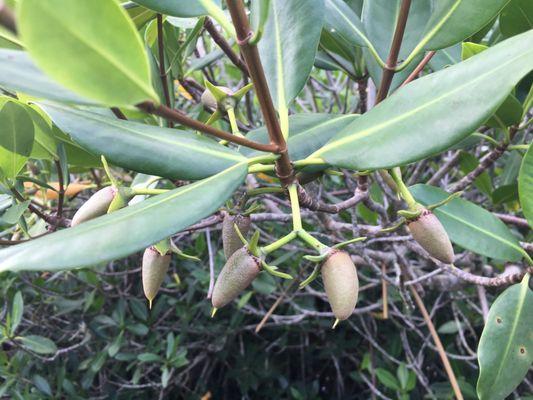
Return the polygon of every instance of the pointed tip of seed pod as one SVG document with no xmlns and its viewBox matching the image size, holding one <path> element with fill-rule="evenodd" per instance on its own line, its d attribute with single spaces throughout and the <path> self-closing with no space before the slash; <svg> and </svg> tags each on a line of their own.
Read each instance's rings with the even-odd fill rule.
<svg viewBox="0 0 533 400">
<path fill-rule="evenodd" d="M 338 324 L 340 321 L 337 317 L 331 329 L 335 329 Z"/>
<path fill-rule="evenodd" d="M 148 299 L 148 302 L 149 310 L 153 309 L 152 308 L 153 302 L 153 299 Z"/>
<path fill-rule="evenodd" d="M 218 310 L 218 308 L 214 307 L 213 306 L 211 314 L 211 318 L 214 318 L 215 315 Z"/>
</svg>

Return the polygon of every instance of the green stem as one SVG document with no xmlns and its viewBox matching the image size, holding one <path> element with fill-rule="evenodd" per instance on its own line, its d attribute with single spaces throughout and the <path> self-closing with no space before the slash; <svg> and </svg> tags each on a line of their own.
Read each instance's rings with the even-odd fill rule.
<svg viewBox="0 0 533 400">
<path fill-rule="evenodd" d="M 321 254 L 330 249 L 329 248 L 329 247 L 325 245 L 311 235 L 309 233 L 302 229 L 297 232 L 299 238 L 313 248 L 319 253 Z"/>
<path fill-rule="evenodd" d="M 309 159 L 305 159 L 296 161 L 293 163 L 295 167 L 302 167 L 310 165 L 323 165 L 327 163 L 321 158 L 307 158 Z"/>
<path fill-rule="evenodd" d="M 284 189 L 280 187 L 261 187 L 259 188 L 253 189 L 248 191 L 247 194 L 249 197 L 263 194 L 274 193 L 280 193 L 284 192 Z"/>
<path fill-rule="evenodd" d="M 297 191 L 297 188 L 295 184 L 291 184 L 288 188 L 289 195 L 291 206 L 293 225 L 293 230 L 298 231 L 302 230 L 302 223 L 301 219 L 300 208 Z"/>
<path fill-rule="evenodd" d="M 261 252 L 266 255 L 267 255 L 280 248 L 287 244 L 293 240 L 297 237 L 297 233 L 293 230 L 292 232 L 272 243 L 268 245 L 261 248 Z"/>
<path fill-rule="evenodd" d="M 232 133 L 237 136 L 244 137 L 241 133 L 238 126 L 234 108 L 232 107 L 231 107 L 226 110 L 230 122 L 231 128 Z"/>
<path fill-rule="evenodd" d="M 267 154 L 269 155 L 264 155 L 255 157 L 248 159 L 248 165 L 251 165 L 268 162 L 272 162 L 276 161 L 279 157 L 279 155 L 273 154 Z"/>
<path fill-rule="evenodd" d="M 109 166 L 105 157 L 102 155 L 101 157 L 101 161 L 103 165 L 103 167 L 111 183 L 114 187 L 118 188 L 118 183 L 114 177 L 111 173 Z"/>
<path fill-rule="evenodd" d="M 163 194 L 169 191 L 169 189 L 160 189 L 142 188 L 132 188 L 132 191 L 133 195 L 156 195 Z"/>
<path fill-rule="evenodd" d="M 410 209 L 414 210 L 417 203 L 414 198 L 409 191 L 402 179 L 401 171 L 400 167 L 396 167 L 391 170 L 391 174 L 397 186 L 398 191 L 402 198 L 406 201 L 409 208 Z"/>
<path fill-rule="evenodd" d="M 256 164 L 258 165 L 253 165 L 249 167 L 248 173 L 252 174 L 262 172 L 270 172 L 275 171 L 275 166 L 273 165 L 268 165 Z"/>
</svg>

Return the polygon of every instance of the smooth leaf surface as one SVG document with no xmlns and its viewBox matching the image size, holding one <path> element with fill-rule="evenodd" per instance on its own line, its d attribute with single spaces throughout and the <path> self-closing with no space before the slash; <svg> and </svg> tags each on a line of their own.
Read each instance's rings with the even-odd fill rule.
<svg viewBox="0 0 533 400">
<path fill-rule="evenodd" d="M 23 346 L 28 349 L 36 353 L 41 354 L 52 354 L 57 351 L 57 347 L 54 342 L 47 338 L 42 336 L 34 335 L 27 335 L 29 336 L 20 337 L 18 338 Z"/>
<path fill-rule="evenodd" d="M 24 304 L 21 292 L 17 290 L 17 292 L 13 298 L 13 301 L 11 315 L 11 321 L 10 332 L 12 336 L 15 333 L 22 319 L 24 307 Z"/>
<path fill-rule="evenodd" d="M 0 251 L 0 271 L 45 270 L 62 270 L 90 266 L 120 258 L 142 249 L 178 232 L 217 210 L 242 182 L 247 172 L 247 163 L 240 163 L 214 176 L 151 198 L 145 201 L 73 227 L 56 232 L 31 241 L 8 248 Z"/>
<path fill-rule="evenodd" d="M 339 131 L 355 120 L 360 115 L 352 114 L 347 115 L 335 114 L 317 114 L 296 114 L 289 117 L 289 135 L 288 142 L 289 155 L 292 160 L 299 160 L 306 157 L 322 146 Z M 265 127 L 263 127 L 252 131 L 247 134 L 247 138 L 262 143 L 269 143 L 269 138 Z M 263 153 L 247 148 L 241 147 L 240 151 L 248 157 L 256 156 Z"/>
<path fill-rule="evenodd" d="M 523 213 L 531 227 L 533 227 L 533 149 L 531 145 L 522 161 L 518 179 L 518 186 L 519 198 Z"/>
<path fill-rule="evenodd" d="M 342 0 L 324 0 L 325 10 L 325 17 L 324 26 L 327 30 L 332 31 L 344 38 L 348 43 L 362 47 L 373 47 L 367 36 L 364 25 L 359 17 L 348 4 Z"/>
<path fill-rule="evenodd" d="M 30 55 L 43 70 L 58 82 L 82 96 L 113 106 L 130 106 L 146 100 L 157 100 L 157 96 L 151 86 L 149 63 L 143 46 L 134 24 L 116 0 L 69 1 L 55 0 L 42 1 L 38 0 L 22 0 L 18 10 L 19 29 L 24 43 Z"/>
<path fill-rule="evenodd" d="M 304 86 L 312 69 L 319 41 L 324 19 L 324 5 L 323 0 L 271 0 L 269 13 L 264 29 L 263 37 L 258 46 L 272 98 L 276 107 L 282 116 L 287 113 L 287 105 L 297 96 Z"/>
<path fill-rule="evenodd" d="M 97 156 L 104 155 L 112 164 L 144 173 L 174 179 L 197 180 L 216 174 L 237 163 L 242 162 L 245 158 L 235 151 L 219 144 L 210 138 L 191 132 L 165 128 L 127 121 L 51 103 L 39 103 L 40 107 L 45 111 L 59 128 L 70 135 L 73 140 L 85 149 Z"/>
<path fill-rule="evenodd" d="M 504 37 L 508 37 L 533 29 L 533 2 L 530 0 L 511 0 L 501 12 L 499 20 L 499 28 Z"/>
<path fill-rule="evenodd" d="M 0 172 L 6 177 L 12 179 L 17 175 L 25 164 L 32 151 L 34 139 L 34 127 L 33 122 L 29 114 L 23 106 L 13 101 L 8 101 L 2 107 L 0 111 L 0 125 L 1 129 L 0 140 Z"/>
<path fill-rule="evenodd" d="M 533 69 L 533 31 L 529 31 L 501 43 L 461 63 L 416 80 L 400 89 L 391 96 L 341 131 L 323 147 L 309 157 L 321 158 L 332 165 L 359 170 L 385 168 L 406 164 L 440 152 L 459 142 L 475 130 L 494 113 L 520 79 Z"/>
<path fill-rule="evenodd" d="M 475 253 L 502 260 L 519 261 L 524 255 L 517 238 L 511 233 L 504 223 L 490 212 L 471 202 L 459 198 L 453 200 L 447 204 L 434 210 L 435 214 L 442 223 L 452 242 Z M 437 203 L 448 197 L 448 193 L 436 187 L 421 184 L 410 187 L 411 192 L 417 201 L 426 206 Z"/>
<path fill-rule="evenodd" d="M 135 0 L 135 3 L 142 5 L 148 8 L 163 14 L 179 17 L 188 18 L 207 14 L 207 10 L 202 5 L 199 1 L 195 0 L 180 1 L 158 0 Z M 219 5 L 219 0 L 215 2 Z"/>
<path fill-rule="evenodd" d="M 531 329 L 533 325 L 533 293 L 528 284 L 530 277 L 526 274 L 521 283 L 509 287 L 499 296 L 491 307 L 487 317 L 487 322 L 480 339 L 478 350 L 478 358 L 480 369 L 480 373 L 477 385 L 477 392 L 480 400 L 500 400 L 505 398 L 520 384 L 527 373 L 533 361 L 533 337 Z"/>
<path fill-rule="evenodd" d="M 368 39 L 372 42 L 377 52 L 382 60 L 386 60 L 390 51 L 392 40 L 394 34 L 402 0 L 372 0 L 364 3 L 362 14 L 362 19 Z M 421 39 L 424 29 L 425 24 L 431 15 L 431 4 L 430 0 L 419 0 L 411 3 L 404 35 L 399 55 L 400 60 L 405 59 L 418 43 Z M 366 64 L 373 81 L 378 88 L 381 82 L 383 70 L 370 52 L 370 50 L 364 50 Z M 421 53 L 416 59 L 412 61 L 408 67 L 395 74 L 391 87 L 391 91 L 403 82 L 416 66 L 423 56 Z"/>
<path fill-rule="evenodd" d="M 81 104 L 93 104 L 95 102 L 81 97 L 53 81 L 38 68 L 25 51 L 6 49 L 0 49 L 0 86 L 10 91 L 21 92 L 40 98 L 44 98 L 63 102 Z"/>
</svg>

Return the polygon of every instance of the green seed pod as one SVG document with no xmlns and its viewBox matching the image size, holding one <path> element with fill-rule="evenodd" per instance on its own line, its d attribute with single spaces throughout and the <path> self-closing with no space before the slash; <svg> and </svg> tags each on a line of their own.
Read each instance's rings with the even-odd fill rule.
<svg viewBox="0 0 533 400">
<path fill-rule="evenodd" d="M 249 231 L 251 226 L 251 220 L 249 216 L 238 215 L 232 216 L 227 213 L 224 217 L 222 225 L 222 230 L 223 248 L 226 259 L 229 259 L 233 253 L 244 246 L 235 229 L 234 224 L 236 224 L 244 238 Z"/>
<path fill-rule="evenodd" d="M 212 109 L 216 109 L 220 108 L 221 104 L 217 100 L 210 90 L 207 89 L 202 93 L 201 98 L 201 103 L 206 107 Z M 234 93 L 229 88 L 222 86 L 218 86 L 216 87 L 229 96 L 230 96 Z M 222 105 L 223 105 L 222 109 L 224 109 L 224 102 Z"/>
<path fill-rule="evenodd" d="M 321 270 L 323 282 L 328 299 L 334 315 L 339 320 L 345 320 L 351 315 L 355 308 L 358 299 L 359 283 L 356 268 L 349 254 L 343 251 L 333 250 L 323 264 Z"/>
<path fill-rule="evenodd" d="M 447 264 L 453 263 L 454 259 L 454 253 L 452 245 L 446 232 L 440 221 L 438 219 L 430 210 L 423 208 L 421 214 L 416 218 L 408 222 L 408 228 L 413 238 L 433 257 Z"/>
<path fill-rule="evenodd" d="M 151 308 L 153 299 L 154 299 L 166 275 L 171 261 L 171 256 L 169 252 L 165 255 L 161 255 L 158 250 L 151 246 L 145 250 L 142 262 L 142 281 L 144 293 L 149 302 L 149 307 Z"/>
<path fill-rule="evenodd" d="M 73 217 L 71 222 L 71 226 L 75 226 L 88 220 L 105 215 L 117 192 L 116 188 L 112 186 L 108 186 L 96 192 L 80 207 Z"/>
<path fill-rule="evenodd" d="M 215 284 L 212 296 L 212 304 L 215 309 L 223 307 L 237 297 L 256 278 L 260 271 L 260 267 L 261 263 L 260 259 L 252 255 L 246 247 L 242 247 L 231 256 L 226 263 L 220 273 Z"/>
</svg>

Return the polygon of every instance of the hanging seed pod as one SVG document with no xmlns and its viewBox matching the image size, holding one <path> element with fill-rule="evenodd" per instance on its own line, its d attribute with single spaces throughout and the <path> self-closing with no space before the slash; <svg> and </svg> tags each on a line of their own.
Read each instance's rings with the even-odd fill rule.
<svg viewBox="0 0 533 400">
<path fill-rule="evenodd" d="M 433 257 L 447 264 L 453 263 L 454 259 L 454 253 L 452 245 L 446 232 L 438 218 L 429 210 L 423 207 L 422 211 L 418 217 L 409 221 L 407 226 L 413 238 Z"/>
<path fill-rule="evenodd" d="M 333 250 L 323 264 L 321 270 L 323 282 L 328 299 L 333 312 L 337 320 L 335 324 L 340 320 L 345 320 L 350 316 L 355 308 L 358 299 L 359 283 L 356 268 L 349 254 L 343 251 Z"/>
<path fill-rule="evenodd" d="M 249 216 L 237 215 L 233 216 L 226 214 L 223 219 L 222 230 L 223 248 L 226 259 L 229 259 L 233 253 L 244 246 L 235 229 L 234 224 L 236 224 L 244 238 L 249 231 L 251 226 L 251 219 Z"/>
<path fill-rule="evenodd" d="M 202 104 L 206 107 L 215 110 L 219 108 L 219 103 L 215 97 L 211 92 L 210 90 L 206 89 L 202 94 L 200 99 Z M 216 87 L 229 96 L 233 94 L 232 90 L 226 87 L 222 86 L 218 86 Z"/>
<path fill-rule="evenodd" d="M 142 281 L 144 293 L 149 302 L 149 308 L 151 308 L 153 299 L 154 299 L 166 275 L 171 261 L 171 256 L 169 252 L 165 255 L 161 255 L 157 249 L 152 246 L 145 250 L 142 262 Z"/>
<path fill-rule="evenodd" d="M 215 284 L 212 296 L 212 304 L 215 309 L 223 307 L 237 297 L 256 278 L 260 271 L 261 261 L 260 259 L 252 255 L 246 247 L 241 247 L 227 261 L 220 273 Z"/>
<path fill-rule="evenodd" d="M 96 192 L 80 207 L 73 217 L 71 222 L 71 226 L 75 226 L 83 222 L 106 214 L 109 207 L 115 197 L 117 190 L 114 186 L 108 186 Z"/>
</svg>

